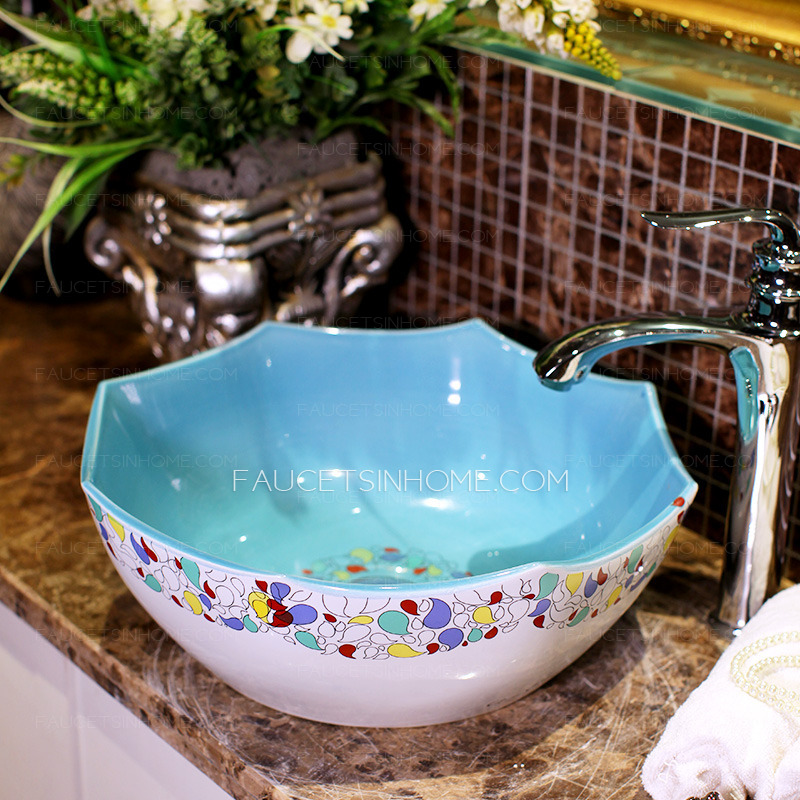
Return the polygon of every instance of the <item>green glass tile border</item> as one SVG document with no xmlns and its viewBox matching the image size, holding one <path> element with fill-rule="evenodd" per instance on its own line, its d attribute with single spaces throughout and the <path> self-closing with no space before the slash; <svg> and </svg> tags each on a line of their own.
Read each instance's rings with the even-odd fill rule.
<svg viewBox="0 0 800 800">
<path fill-rule="evenodd" d="M 631 23 L 608 19 L 602 21 L 601 37 L 618 58 L 623 70 L 623 78 L 616 82 L 605 78 L 581 63 L 539 53 L 523 47 L 502 43 L 460 47 L 470 52 L 495 56 L 524 66 L 533 66 L 549 75 L 567 77 L 581 84 L 652 104 L 800 147 L 800 68 L 694 40 L 667 34 L 641 31 Z"/>
</svg>

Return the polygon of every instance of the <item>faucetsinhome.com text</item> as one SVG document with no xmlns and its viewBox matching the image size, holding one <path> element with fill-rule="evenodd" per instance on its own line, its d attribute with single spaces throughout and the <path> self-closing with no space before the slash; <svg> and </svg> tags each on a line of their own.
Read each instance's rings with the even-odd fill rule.
<svg viewBox="0 0 800 800">
<path fill-rule="evenodd" d="M 232 471 L 232 491 L 321 492 L 500 492 L 568 491 L 569 477 L 566 469 L 557 474 L 548 469 L 532 469 L 524 470 L 511 469 L 500 471 L 481 469 L 450 470 L 438 469 L 429 470 L 347 469 L 258 470 L 236 469 Z"/>
</svg>

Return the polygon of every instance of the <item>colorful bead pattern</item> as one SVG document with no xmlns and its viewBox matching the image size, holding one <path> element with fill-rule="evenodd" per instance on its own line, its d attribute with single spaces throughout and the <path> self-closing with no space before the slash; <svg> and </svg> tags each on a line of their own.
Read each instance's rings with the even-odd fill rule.
<svg viewBox="0 0 800 800">
<path fill-rule="evenodd" d="M 507 633 L 524 623 L 541 629 L 573 627 L 604 613 L 640 587 L 655 570 L 676 532 L 676 521 L 673 517 L 648 542 L 590 572 L 546 572 L 534 581 L 512 577 L 496 588 L 458 590 L 445 600 L 435 597 L 402 600 L 377 594 L 367 597 L 316 592 L 304 587 L 293 587 L 282 580 L 244 579 L 215 568 L 205 568 L 129 531 L 90 499 L 97 526 L 110 554 L 118 566 L 134 574 L 153 591 L 170 597 L 176 605 L 215 624 L 241 631 L 281 636 L 289 643 L 324 653 L 362 659 L 408 658 L 448 651 Z M 673 505 L 684 506 L 684 498 L 677 498 Z M 677 523 L 684 515 L 676 509 Z"/>
<path fill-rule="evenodd" d="M 390 585 L 397 584 L 421 583 L 470 577 L 472 573 L 458 569 L 440 555 L 414 550 L 404 552 L 394 547 L 375 547 L 369 548 L 359 547 L 337 557 L 315 560 L 308 568 L 301 570 L 304 575 L 328 582 L 342 582 L 380 584 Z"/>
</svg>

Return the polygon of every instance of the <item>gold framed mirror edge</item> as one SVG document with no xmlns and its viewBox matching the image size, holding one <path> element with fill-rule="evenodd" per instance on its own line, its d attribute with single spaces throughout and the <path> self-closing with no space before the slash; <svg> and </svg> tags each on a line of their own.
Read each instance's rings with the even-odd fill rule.
<svg viewBox="0 0 800 800">
<path fill-rule="evenodd" d="M 800 65 L 800 9 L 797 0 L 677 0 L 645 0 L 639 3 L 628 0 L 604 0 L 600 5 L 605 16 L 637 23 L 647 29 L 681 35 L 782 62 Z"/>
</svg>

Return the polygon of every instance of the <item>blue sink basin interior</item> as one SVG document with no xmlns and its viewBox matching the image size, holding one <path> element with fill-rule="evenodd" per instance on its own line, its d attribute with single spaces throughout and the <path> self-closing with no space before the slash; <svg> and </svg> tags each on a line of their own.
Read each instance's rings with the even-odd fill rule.
<svg viewBox="0 0 800 800">
<path fill-rule="evenodd" d="M 651 384 L 592 377 L 578 390 L 564 394 L 542 388 L 530 364 L 534 354 L 477 320 L 443 328 L 392 332 L 333 330 L 267 323 L 231 344 L 187 361 L 102 383 L 90 422 L 82 477 L 88 494 L 115 513 L 120 522 L 218 562 L 333 583 L 393 584 L 466 580 L 472 575 L 523 568 L 533 562 L 580 563 L 625 546 L 670 513 L 672 501 L 693 491 L 693 483 L 671 447 Z"/>
</svg>

